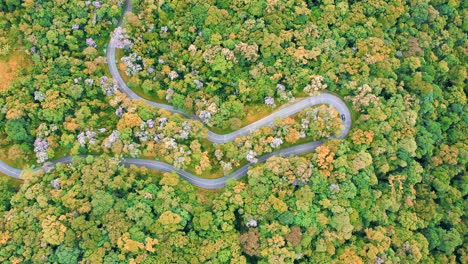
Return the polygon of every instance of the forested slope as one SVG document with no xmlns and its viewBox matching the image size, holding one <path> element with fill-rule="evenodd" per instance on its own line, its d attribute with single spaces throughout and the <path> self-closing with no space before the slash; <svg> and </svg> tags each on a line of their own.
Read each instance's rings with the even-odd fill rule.
<svg viewBox="0 0 468 264">
<path fill-rule="evenodd" d="M 62 1 L 6 1 L 0 3 L 0 51 L 22 46 L 32 61 L 29 70 L 20 71 L 7 89 L 0 90 L 0 144 L 3 156 L 18 164 L 29 165 L 71 154 L 109 154 L 103 157 L 78 160 L 73 166 L 60 166 L 49 173 L 25 174 L 24 184 L 10 202 L 3 202 L 0 224 L 0 261 L 5 263 L 34 262 L 74 263 L 78 261 L 118 263 L 190 262 L 275 263 L 468 263 L 466 242 L 467 150 L 466 57 L 468 24 L 466 3 L 459 1 L 262 1 L 132 1 L 136 11 L 126 17 L 128 22 L 119 33 L 133 45 L 124 48 L 122 55 L 131 88 L 206 118 L 204 123 L 183 118 L 128 99 L 118 91 L 107 72 L 104 50 L 121 14 L 122 1 Z M 355 111 L 354 126 L 346 139 L 329 141 L 304 157 L 273 158 L 252 168 L 245 180 L 228 184 L 226 188 L 212 193 L 197 189 L 173 175 L 161 175 L 142 169 L 121 167 L 113 157 L 126 156 L 157 158 L 203 175 L 223 174 L 257 155 L 303 140 L 314 140 L 336 133 L 338 116 L 324 106 L 317 109 L 315 118 L 305 112 L 227 144 L 215 145 L 206 142 L 206 125 L 227 129 L 237 129 L 245 117 L 242 113 L 260 104 L 270 111 L 293 98 L 322 90 L 331 91 L 343 97 Z"/>
</svg>

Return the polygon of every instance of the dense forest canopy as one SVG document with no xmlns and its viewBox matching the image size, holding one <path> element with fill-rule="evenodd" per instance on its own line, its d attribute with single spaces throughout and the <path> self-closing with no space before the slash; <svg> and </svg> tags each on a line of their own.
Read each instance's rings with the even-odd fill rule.
<svg viewBox="0 0 468 264">
<path fill-rule="evenodd" d="M 301 0 L 201 1 L 194 0 L 132 1 L 133 11 L 125 15 L 123 25 L 117 26 L 126 4 L 121 0 L 93 1 L 15 1 L 0 1 L 0 73 L 11 75 L 0 88 L 0 160 L 20 168 L 34 167 L 67 155 L 88 155 L 46 172 L 25 170 L 21 187 L 0 177 L 0 263 L 40 262 L 55 263 L 186 263 L 468 263 L 466 214 L 467 208 L 467 91 L 467 2 L 433 0 L 305 1 Z M 233 131 L 300 98 L 326 91 L 342 97 L 353 111 L 353 128 L 345 139 L 333 139 L 341 129 L 341 118 L 333 107 L 320 104 L 225 144 L 215 144 L 206 140 L 208 128 L 223 131 Z M 229 181 L 224 189 L 212 191 L 198 189 L 172 173 L 161 173 L 141 168 L 123 166 L 120 157 L 130 157 L 160 160 L 205 178 L 219 177 L 260 156 L 285 147 L 316 140 L 325 140 L 314 152 L 289 158 L 273 157 L 250 168 L 247 177 L 239 181 Z M 119 51 L 119 68 L 130 88 L 146 98 L 170 104 L 202 119 L 189 119 L 129 98 L 121 92 L 109 72 L 105 56 L 111 36 Z M 25 63 L 10 66 L 17 56 L 23 56 Z M 7 63 L 14 71 L 2 69 Z"/>
</svg>

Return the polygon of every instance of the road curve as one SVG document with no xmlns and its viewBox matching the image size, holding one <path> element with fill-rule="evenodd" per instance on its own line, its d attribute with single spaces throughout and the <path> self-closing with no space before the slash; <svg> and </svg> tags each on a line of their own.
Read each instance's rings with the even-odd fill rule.
<svg viewBox="0 0 468 264">
<path fill-rule="evenodd" d="M 316 105 L 323 104 L 327 104 L 336 108 L 340 115 L 344 117 L 343 124 L 343 128 L 338 138 L 345 138 L 351 127 L 351 117 L 349 109 L 343 101 L 338 97 L 332 94 L 327 93 L 323 93 L 316 96 L 306 98 L 291 105 L 274 112 L 268 116 L 250 124 L 238 130 L 228 134 L 217 134 L 211 131 L 208 132 L 208 140 L 214 143 L 225 143 L 233 140 L 237 137 L 247 135 L 261 127 L 272 124 L 276 118 L 284 118 L 292 115 L 306 108 Z M 177 169 L 170 164 L 159 161 L 143 159 L 127 158 L 123 158 L 122 164 L 126 166 L 133 165 L 166 172 L 171 172 L 175 171 L 178 175 L 197 187 L 208 189 L 216 189 L 225 186 L 227 180 L 232 178 L 239 179 L 247 174 L 248 169 L 253 163 L 246 164 L 229 174 L 217 179 L 205 179 L 180 169 Z M 117 68 L 115 56 L 115 48 L 110 41 L 107 51 L 107 61 L 110 72 L 113 78 L 117 83 L 120 90 L 132 99 L 143 100 L 152 106 L 165 109 L 173 113 L 177 113 L 193 119 L 197 119 L 197 117 L 188 115 L 188 114 L 169 105 L 154 102 L 145 99 L 139 96 L 129 88 L 122 78 Z M 314 150 L 324 142 L 320 141 L 315 141 L 294 146 L 276 151 L 262 156 L 258 158 L 258 162 L 262 162 L 273 156 L 281 156 L 285 157 L 293 155 L 297 155 L 310 152 Z M 12 167 L 0 160 L 0 172 L 12 177 L 20 179 L 23 170 Z M 71 163 L 73 157 L 64 157 L 36 169 L 40 170 L 58 163 Z M 124 13 L 131 12 L 132 8 L 130 0 L 126 0 L 124 9 Z M 118 22 L 118 26 L 122 25 L 123 18 Z"/>
<path fill-rule="evenodd" d="M 349 117 L 349 111 L 344 102 L 337 96 L 327 93 L 323 93 L 319 95 L 306 98 L 299 101 L 294 104 L 279 110 L 266 117 L 259 120 L 228 134 L 218 134 L 209 130 L 207 139 L 214 143 L 224 143 L 232 141 L 237 137 L 247 135 L 261 127 L 272 124 L 277 117 L 282 119 L 294 114 L 306 108 L 320 104 L 328 104 L 334 106 L 342 114 Z M 115 54 L 116 49 L 110 41 L 106 52 L 107 62 L 111 75 L 116 82 L 120 90 L 132 99 L 143 100 L 152 106 L 165 109 L 173 113 L 181 114 L 188 118 L 194 119 L 198 119 L 198 117 L 189 115 L 186 113 L 169 105 L 158 103 L 142 98 L 130 89 L 123 79 L 118 69 Z M 127 0 L 124 9 L 124 14 L 131 12 L 132 8 L 130 1 Z M 351 123 L 351 118 L 346 118 L 344 125 L 346 130 L 349 130 Z M 122 17 L 117 26 L 121 26 L 123 22 L 123 15 Z"/>
</svg>

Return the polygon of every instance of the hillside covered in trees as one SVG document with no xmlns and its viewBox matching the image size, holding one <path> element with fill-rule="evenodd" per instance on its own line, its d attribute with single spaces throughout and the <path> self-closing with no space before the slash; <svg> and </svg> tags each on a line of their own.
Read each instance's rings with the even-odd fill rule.
<svg viewBox="0 0 468 264">
<path fill-rule="evenodd" d="M 467 134 L 467 3 L 462 1 L 418 0 L 321 1 L 301 0 L 198 1 L 194 0 L 0 1 L 0 172 L 7 174 L 6 168 L 24 169 L 18 182 L 0 174 L 0 263 L 415 263 L 467 263 Z M 209 140 L 213 133 L 235 133 L 250 124 L 325 93 L 343 100 L 351 111 L 348 117 L 328 102 L 310 106 L 221 144 Z M 246 177 L 228 180 L 223 188 L 208 190 L 199 188 L 180 177 L 175 170 L 183 170 L 205 180 L 232 174 L 250 163 Z M 172 173 L 125 165 L 128 158 L 158 161 L 174 168 Z M 287 157 L 274 154 L 286 149 L 298 149 L 314 141 L 313 151 Z M 128 95 L 123 84 L 140 97 L 167 106 L 162 108 Z M 66 156 L 74 156 L 71 164 L 48 164 Z M 109 61 L 109 48 L 115 47 L 117 61 Z M 113 72 L 109 64 L 116 64 L 119 72 Z M 265 155 L 273 156 L 263 162 L 258 162 Z"/>
</svg>

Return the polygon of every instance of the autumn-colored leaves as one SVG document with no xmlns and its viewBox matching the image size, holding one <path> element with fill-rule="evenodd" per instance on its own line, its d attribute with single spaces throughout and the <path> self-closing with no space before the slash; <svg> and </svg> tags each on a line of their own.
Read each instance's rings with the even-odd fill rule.
<svg viewBox="0 0 468 264">
<path fill-rule="evenodd" d="M 321 171 L 322 174 L 326 176 L 330 176 L 330 174 L 333 169 L 333 165 L 336 149 L 336 145 L 331 145 L 325 144 L 318 147 L 317 146 L 316 153 L 316 160 L 318 167 Z"/>
</svg>

